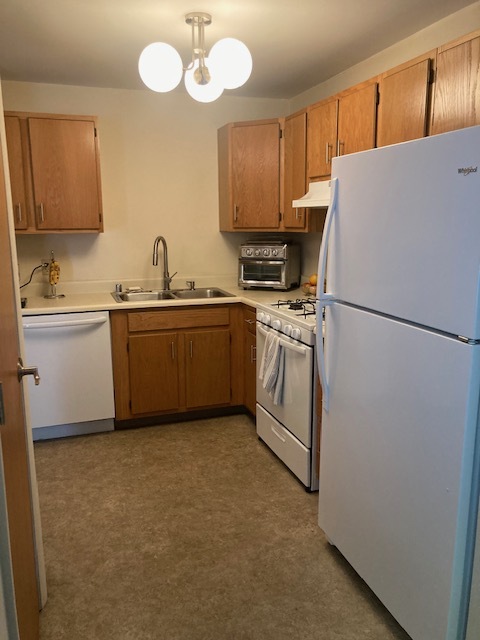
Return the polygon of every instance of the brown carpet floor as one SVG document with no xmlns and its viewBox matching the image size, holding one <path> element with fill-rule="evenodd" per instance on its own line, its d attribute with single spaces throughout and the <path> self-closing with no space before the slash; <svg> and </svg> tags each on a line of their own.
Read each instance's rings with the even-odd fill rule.
<svg viewBox="0 0 480 640">
<path fill-rule="evenodd" d="M 36 443 L 35 450 L 43 527 L 49 597 L 41 616 L 41 640 L 408 640 L 407 636 L 336 550 L 329 545 L 317 524 L 317 494 L 310 494 L 257 438 L 252 421 L 246 416 L 235 416 Z"/>
</svg>

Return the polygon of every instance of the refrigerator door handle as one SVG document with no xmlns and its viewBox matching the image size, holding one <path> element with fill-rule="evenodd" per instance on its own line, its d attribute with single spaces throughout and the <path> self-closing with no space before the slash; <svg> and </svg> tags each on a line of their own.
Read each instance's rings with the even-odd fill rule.
<svg viewBox="0 0 480 640">
<path fill-rule="evenodd" d="M 322 336 L 323 316 L 323 309 L 334 302 L 334 297 L 332 293 L 325 293 L 325 286 L 326 262 L 331 227 L 336 207 L 337 200 L 338 182 L 337 178 L 331 179 L 331 193 L 330 204 L 327 212 L 320 250 L 319 257 L 318 277 L 320 284 L 320 292 L 317 304 L 317 346 L 316 353 L 322 391 L 322 406 L 327 413 L 329 409 L 329 388 L 326 373 L 324 345 L 324 341 L 318 336 Z"/>
<path fill-rule="evenodd" d="M 338 178 L 334 178 L 330 181 L 331 187 L 330 202 L 326 217 L 319 255 L 319 263 L 318 276 L 320 283 L 320 292 L 319 297 L 320 303 L 320 307 L 322 307 L 322 301 L 331 300 L 333 294 L 327 294 L 324 290 L 325 286 L 326 262 L 331 226 L 336 208 L 338 185 Z"/>
</svg>

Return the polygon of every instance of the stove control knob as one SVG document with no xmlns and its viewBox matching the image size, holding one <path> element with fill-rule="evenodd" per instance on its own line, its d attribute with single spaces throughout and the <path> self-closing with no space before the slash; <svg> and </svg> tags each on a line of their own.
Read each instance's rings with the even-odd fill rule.
<svg viewBox="0 0 480 640">
<path fill-rule="evenodd" d="M 272 322 L 272 328 L 276 330 L 280 330 L 282 326 L 281 320 L 277 319 L 274 319 Z"/>
<path fill-rule="evenodd" d="M 292 332 L 292 325 L 288 324 L 287 323 L 284 327 L 283 332 L 284 330 L 285 335 L 290 336 L 291 336 Z"/>
<path fill-rule="evenodd" d="M 266 257 L 268 257 L 270 253 L 270 250 L 267 248 L 266 247 L 263 251 L 263 255 Z"/>
<path fill-rule="evenodd" d="M 256 249 L 255 252 L 255 256 L 259 256 L 261 255 L 261 251 L 260 249 Z"/>
<path fill-rule="evenodd" d="M 263 323 L 269 326 L 271 325 L 271 318 L 270 314 L 266 313 L 265 313 L 263 317 Z"/>
<path fill-rule="evenodd" d="M 291 337 L 296 340 L 300 340 L 301 336 L 301 330 L 298 328 L 293 328 L 291 333 Z"/>
<path fill-rule="evenodd" d="M 252 256 L 253 252 L 252 248 L 246 248 L 245 251 L 246 256 L 248 256 L 248 257 Z"/>
<path fill-rule="evenodd" d="M 259 322 L 263 322 L 264 320 L 264 312 L 260 311 L 257 315 L 257 319 Z"/>
<path fill-rule="evenodd" d="M 278 255 L 278 251 L 277 249 L 273 249 L 272 252 L 272 256 L 276 256 L 275 257 Z"/>
</svg>

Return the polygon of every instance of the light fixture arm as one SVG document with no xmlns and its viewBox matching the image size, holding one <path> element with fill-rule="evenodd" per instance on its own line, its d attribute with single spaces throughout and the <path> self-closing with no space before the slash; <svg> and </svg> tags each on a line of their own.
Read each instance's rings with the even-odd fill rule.
<svg viewBox="0 0 480 640">
<path fill-rule="evenodd" d="M 184 71 L 192 69 L 197 58 L 198 60 L 198 67 L 194 73 L 194 77 L 197 84 L 204 85 L 210 81 L 210 74 L 205 62 L 205 45 L 204 28 L 212 23 L 212 19 L 210 14 L 203 12 L 193 12 L 185 15 L 185 22 L 192 27 L 192 59 L 188 67 L 184 67 Z"/>
</svg>

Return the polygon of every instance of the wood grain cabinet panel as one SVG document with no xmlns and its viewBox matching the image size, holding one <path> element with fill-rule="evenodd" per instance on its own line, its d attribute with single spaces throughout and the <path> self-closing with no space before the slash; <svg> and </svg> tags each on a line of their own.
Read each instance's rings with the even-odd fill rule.
<svg viewBox="0 0 480 640">
<path fill-rule="evenodd" d="M 212 329 L 199 331 L 185 332 L 184 336 L 185 344 L 185 369 L 186 391 L 186 403 L 187 409 L 199 408 L 230 403 L 231 395 L 230 372 L 230 329 Z"/>
<path fill-rule="evenodd" d="M 180 404 L 179 395 L 178 334 L 174 333 L 161 333 L 157 334 L 135 335 L 129 337 L 128 349 L 129 353 L 130 393 L 131 410 L 133 414 L 139 414 L 177 410 Z"/>
<path fill-rule="evenodd" d="M 339 99 L 338 118 L 338 144 L 337 155 L 344 155 L 375 148 L 376 121 L 377 91 L 377 83 L 372 83 L 349 93 Z"/>
<path fill-rule="evenodd" d="M 251 414 L 255 416 L 256 412 L 256 316 L 255 309 L 245 307 L 244 312 L 244 400 L 244 404 Z"/>
<path fill-rule="evenodd" d="M 220 231 L 248 230 L 274 230 L 279 228 L 280 222 L 281 130 L 279 119 L 246 123 L 232 123 L 221 128 L 218 133 Z"/>
<path fill-rule="evenodd" d="M 480 124 L 480 36 L 469 39 L 461 40 L 439 48 L 437 53 L 436 74 L 434 94 L 431 134 L 437 134 Z"/>
<path fill-rule="evenodd" d="M 101 221 L 97 176 L 95 137 L 95 127 L 92 121 L 63 120 L 43 118 L 28 118 L 37 228 L 44 230 L 99 229 Z"/>
<path fill-rule="evenodd" d="M 307 177 L 309 182 L 315 180 L 324 179 L 331 174 L 331 164 L 332 158 L 336 155 L 337 141 L 337 124 L 338 100 L 331 100 L 311 107 L 308 111 L 307 132 Z"/>
<path fill-rule="evenodd" d="M 19 233 L 103 232 L 103 221 L 98 136 L 95 116 L 68 116 L 57 114 L 35 114 L 27 112 L 5 112 L 9 164 L 16 228 Z"/>
<path fill-rule="evenodd" d="M 5 116 L 5 122 L 6 138 L 12 198 L 14 217 L 15 229 L 26 229 L 28 225 L 27 212 L 28 201 L 27 192 L 27 181 L 26 170 L 24 166 L 24 160 L 25 154 L 22 144 L 21 122 L 19 118 L 14 116 Z"/>
<path fill-rule="evenodd" d="M 427 133 L 431 70 L 434 51 L 431 56 L 393 71 L 388 72 L 381 80 L 379 86 L 380 99 L 379 100 L 377 130 L 377 146 L 379 147 L 424 137 Z"/>
<path fill-rule="evenodd" d="M 283 225 L 286 230 L 304 230 L 306 226 L 306 208 L 292 208 L 292 200 L 302 197 L 306 192 L 306 152 L 307 114 L 305 112 L 286 118 L 284 130 L 284 205 Z"/>
</svg>

